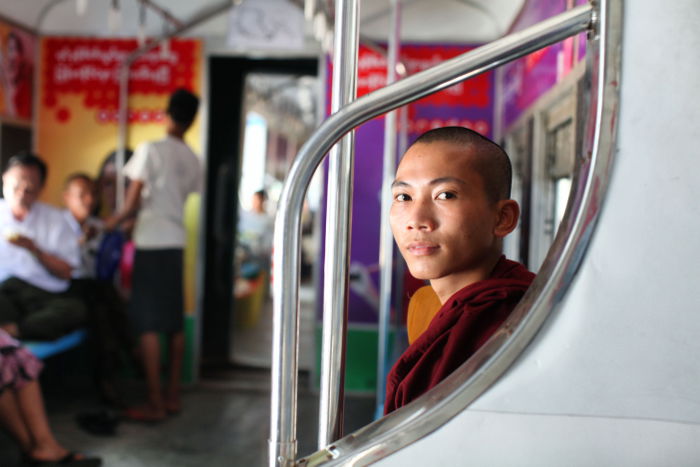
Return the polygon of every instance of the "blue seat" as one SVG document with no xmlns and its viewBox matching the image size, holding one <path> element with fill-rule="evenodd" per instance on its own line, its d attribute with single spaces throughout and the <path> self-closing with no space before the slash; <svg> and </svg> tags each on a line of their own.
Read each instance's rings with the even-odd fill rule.
<svg viewBox="0 0 700 467">
<path fill-rule="evenodd" d="M 81 328 L 52 341 L 22 341 L 23 345 L 33 353 L 37 357 L 43 360 L 49 357 L 76 347 L 86 340 L 87 336 L 87 330 Z"/>
</svg>

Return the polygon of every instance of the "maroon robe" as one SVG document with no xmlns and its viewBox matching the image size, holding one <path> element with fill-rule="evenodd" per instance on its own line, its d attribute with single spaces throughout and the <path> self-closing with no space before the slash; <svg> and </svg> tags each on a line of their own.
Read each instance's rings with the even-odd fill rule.
<svg viewBox="0 0 700 467">
<path fill-rule="evenodd" d="M 385 414 L 409 403 L 439 383 L 461 365 L 480 347 L 487 341 L 511 313 L 533 280 L 535 275 L 519 263 L 508 260 L 502 255 L 489 278 L 467 286 L 452 295 L 437 313 L 426 330 L 403 354 L 393 367 L 388 376 L 385 406 Z"/>
</svg>

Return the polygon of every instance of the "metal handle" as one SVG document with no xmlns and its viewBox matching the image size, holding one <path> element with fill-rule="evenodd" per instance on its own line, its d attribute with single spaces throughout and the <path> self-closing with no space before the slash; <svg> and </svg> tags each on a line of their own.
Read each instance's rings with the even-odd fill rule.
<svg viewBox="0 0 700 467">
<path fill-rule="evenodd" d="M 304 144 L 293 164 L 282 191 L 275 226 L 274 276 L 276 280 L 273 286 L 273 335 L 270 458 L 270 465 L 292 465 L 296 456 L 296 402 L 297 390 L 299 309 L 298 298 L 300 262 L 301 212 L 304 196 L 314 172 L 330 148 L 345 134 L 362 123 L 383 113 L 436 92 L 587 29 L 591 20 L 592 6 L 586 5 L 568 11 L 525 30 L 515 33 L 435 66 L 362 97 L 330 116 Z"/>
<path fill-rule="evenodd" d="M 352 187 L 354 160 L 354 133 L 349 133 L 331 151 L 328 175 L 323 307 L 323 320 L 318 444 L 320 448 L 342 437 L 344 397 L 345 339 L 347 320 L 348 271 L 349 267 L 352 200 Z M 332 100 L 331 111 L 335 112 L 356 99 L 359 28 L 359 0 L 336 0 L 335 13 L 335 34 Z"/>
<path fill-rule="evenodd" d="M 385 117 L 383 170 L 381 194 L 381 211 L 379 259 L 380 271 L 378 338 L 376 398 L 376 417 L 380 416 L 383 412 L 385 379 L 388 372 L 389 355 L 388 346 L 389 325 L 391 309 L 393 262 L 393 237 L 389 224 L 389 213 L 392 202 L 391 195 L 391 186 L 396 168 L 397 144 L 397 111 L 390 111 Z M 390 29 L 388 41 L 387 68 L 387 84 L 395 83 L 400 43 L 400 25 L 401 21 L 400 0 L 391 0 L 391 12 Z"/>
</svg>

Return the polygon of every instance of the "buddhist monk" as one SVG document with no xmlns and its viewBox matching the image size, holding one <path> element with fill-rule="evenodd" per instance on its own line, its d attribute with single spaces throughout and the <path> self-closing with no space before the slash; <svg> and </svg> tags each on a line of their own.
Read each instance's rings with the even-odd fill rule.
<svg viewBox="0 0 700 467">
<path fill-rule="evenodd" d="M 504 237 L 515 229 L 519 216 L 519 206 L 510 196 L 512 170 L 508 156 L 500 146 L 476 132 L 462 127 L 445 127 L 428 131 L 417 139 L 407 150 L 400 163 L 392 186 L 393 202 L 390 215 L 391 228 L 398 247 L 412 275 L 420 279 L 428 280 L 441 305 L 425 330 L 407 349 L 394 366 L 388 376 L 385 414 L 409 403 L 439 383 L 469 358 L 502 324 L 516 306 L 535 276 L 522 265 L 506 259 L 502 253 Z"/>
</svg>

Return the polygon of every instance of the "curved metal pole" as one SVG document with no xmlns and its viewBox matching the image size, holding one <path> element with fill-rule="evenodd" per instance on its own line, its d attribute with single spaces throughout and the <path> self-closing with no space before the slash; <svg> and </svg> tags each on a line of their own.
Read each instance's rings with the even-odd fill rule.
<svg viewBox="0 0 700 467">
<path fill-rule="evenodd" d="M 125 158 L 125 152 L 127 136 L 128 116 L 128 85 L 130 66 L 140 57 L 163 42 L 177 36 L 190 29 L 228 10 L 235 4 L 239 5 L 240 1 L 225 0 L 202 11 L 191 20 L 170 32 L 152 40 L 146 44 L 131 52 L 124 60 L 119 69 L 119 82 L 118 139 L 115 164 L 117 176 L 116 175 L 117 191 L 116 203 L 118 211 L 123 206 L 124 198 L 124 178 L 123 169 Z"/>
<path fill-rule="evenodd" d="M 353 185 L 354 147 L 354 132 L 350 132 L 331 150 L 328 173 L 324 275 L 323 315 L 318 446 L 323 447 L 342 436 L 343 422 L 345 357 L 347 320 L 348 282 Z M 336 112 L 356 98 L 359 28 L 359 0 L 336 0 L 335 17 L 331 112 Z"/>
<path fill-rule="evenodd" d="M 345 134 L 358 125 L 383 113 L 436 92 L 587 29 L 591 20 L 592 6 L 586 5 L 571 10 L 522 31 L 510 35 L 447 61 L 378 90 L 355 101 L 329 117 L 307 141 L 302 147 L 291 168 L 281 194 L 275 225 L 274 278 L 280 278 L 273 283 L 273 328 L 270 463 L 292 463 L 293 458 L 279 454 L 284 447 L 286 453 L 296 437 L 296 413 L 291 413 L 291 407 L 296 408 L 296 376 L 298 365 L 298 297 L 300 262 L 301 213 L 305 192 L 316 169 L 329 149 Z"/>
<path fill-rule="evenodd" d="M 381 211 L 379 259 L 380 273 L 378 337 L 377 373 L 376 396 L 376 418 L 382 415 L 385 396 L 385 381 L 388 370 L 388 343 L 389 325 L 391 309 L 394 242 L 392 233 L 389 224 L 389 212 L 392 204 L 391 193 L 391 186 L 396 168 L 397 144 L 397 111 L 393 110 L 385 115 L 383 169 L 381 195 Z M 396 81 L 397 75 L 396 71 L 398 59 L 400 43 L 401 0 L 391 0 L 391 16 L 388 43 L 387 74 L 387 85 Z"/>
</svg>

